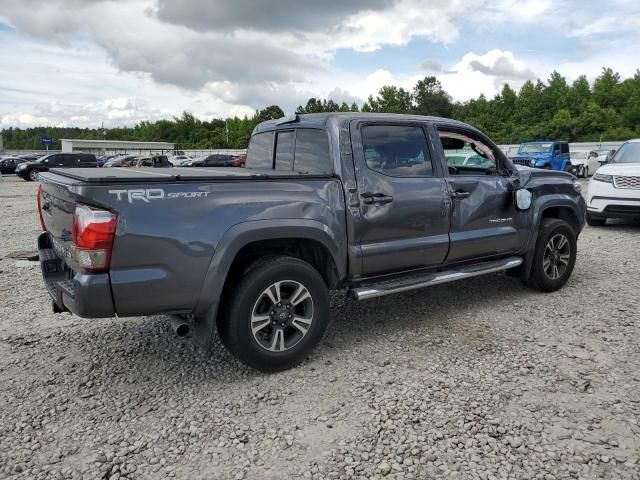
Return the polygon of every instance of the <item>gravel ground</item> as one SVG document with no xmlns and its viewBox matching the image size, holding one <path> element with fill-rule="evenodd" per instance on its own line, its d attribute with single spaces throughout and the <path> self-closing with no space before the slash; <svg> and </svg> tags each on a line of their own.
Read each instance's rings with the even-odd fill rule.
<svg viewBox="0 0 640 480">
<path fill-rule="evenodd" d="M 568 285 L 559 292 L 544 295 L 524 288 L 517 280 L 498 274 L 361 303 L 332 296 L 332 323 L 323 342 L 300 367 L 279 374 L 263 375 L 240 365 L 217 343 L 212 353 L 200 352 L 189 340 L 174 337 L 165 317 L 87 320 L 64 314 L 54 316 L 36 264 L 6 257 L 12 252 L 33 249 L 38 231 L 34 195 L 38 185 L 7 177 L 0 184 L 0 478 L 154 479 L 171 477 L 195 479 L 346 479 L 505 478 L 524 479 L 595 478 L 640 479 L 640 348 L 639 343 L 640 225 L 619 223 L 605 228 L 586 228 L 580 239 L 577 267 Z"/>
</svg>

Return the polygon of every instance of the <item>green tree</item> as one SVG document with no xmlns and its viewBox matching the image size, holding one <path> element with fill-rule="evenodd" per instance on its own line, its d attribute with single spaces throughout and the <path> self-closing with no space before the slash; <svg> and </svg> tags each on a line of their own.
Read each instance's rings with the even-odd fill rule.
<svg viewBox="0 0 640 480">
<path fill-rule="evenodd" d="M 256 116 L 258 122 L 260 122 L 273 119 L 277 119 L 285 116 L 283 110 L 279 106 L 275 105 L 271 105 L 257 112 Z"/>
<path fill-rule="evenodd" d="M 427 115 L 443 117 L 450 117 L 453 109 L 452 100 L 448 93 L 444 90 L 440 82 L 433 76 L 428 76 L 417 82 L 413 90 L 412 100 L 414 104 L 412 110 L 415 113 L 421 115 Z"/>
</svg>

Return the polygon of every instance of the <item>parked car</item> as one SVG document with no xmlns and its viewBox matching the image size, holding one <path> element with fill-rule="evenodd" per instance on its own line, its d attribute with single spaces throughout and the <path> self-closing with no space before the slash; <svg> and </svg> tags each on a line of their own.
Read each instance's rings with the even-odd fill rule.
<svg viewBox="0 0 640 480">
<path fill-rule="evenodd" d="M 46 172 L 51 168 L 97 168 L 97 161 L 95 155 L 84 153 L 57 153 L 46 155 L 34 161 L 24 162 L 17 166 L 15 173 L 19 176 L 28 181 L 37 181 L 39 173 Z"/>
<path fill-rule="evenodd" d="M 510 159 L 516 164 L 536 168 L 572 172 L 573 170 L 569 157 L 570 151 L 568 141 L 537 141 L 535 142 L 525 142 L 520 145 L 517 155 Z"/>
<path fill-rule="evenodd" d="M 17 155 L 17 157 L 26 162 L 35 161 L 39 159 L 42 155 L 32 154 L 20 154 L 22 155 Z"/>
<path fill-rule="evenodd" d="M 170 162 L 175 166 L 180 166 L 182 162 L 193 160 L 193 158 L 189 156 L 185 155 L 176 155 L 168 157 Z"/>
<path fill-rule="evenodd" d="M 178 179 L 173 171 L 127 170 L 55 170 L 42 175 L 39 213 L 44 232 L 37 239 L 43 275 L 56 312 L 69 311 L 86 318 L 171 314 L 177 332 L 193 331 L 193 340 L 210 347 L 216 328 L 227 348 L 243 362 L 262 371 L 284 370 L 301 361 L 320 340 L 329 322 L 329 290 L 346 290 L 354 299 L 363 300 L 504 270 L 545 293 L 561 288 L 571 276 L 576 258 L 576 240 L 584 225 L 585 205 L 579 184 L 571 174 L 515 166 L 488 137 L 467 124 L 445 118 L 352 112 L 300 115 L 263 122 L 254 129 L 249 145 L 245 169 L 181 169 Z M 444 151 L 470 148 L 492 165 L 449 167 Z"/>
<path fill-rule="evenodd" d="M 164 168 L 173 166 L 169 161 L 167 157 L 163 155 L 153 155 L 151 156 L 127 156 L 112 160 L 106 163 L 103 168 L 111 168 L 115 167 L 130 168 L 140 168 L 145 167 Z"/>
<path fill-rule="evenodd" d="M 137 155 L 117 155 L 119 156 L 114 156 L 110 158 L 103 164 L 103 168 L 121 167 L 126 166 L 132 166 L 133 162 Z"/>
<path fill-rule="evenodd" d="M 576 176 L 586 178 L 595 172 L 600 167 L 602 158 L 594 151 L 576 151 L 570 153 L 570 160 L 572 167 L 572 171 Z"/>
<path fill-rule="evenodd" d="M 593 176 L 589 184 L 587 198 L 587 207 L 586 222 L 592 226 L 605 226 L 607 218 L 627 218 L 640 219 L 640 139 L 626 141 L 615 153 L 610 161 L 601 166 Z"/>
<path fill-rule="evenodd" d="M 595 154 L 596 154 L 595 157 L 600 165 L 601 165 L 609 161 L 615 153 L 617 151 L 614 149 L 597 149 L 590 151 Z"/>
<path fill-rule="evenodd" d="M 241 168 L 245 167 L 247 155 L 245 154 L 238 154 L 233 156 L 233 162 L 234 162 L 233 166 Z"/>
<path fill-rule="evenodd" d="M 495 166 L 494 164 L 471 149 L 458 152 L 453 152 L 445 151 L 448 166 L 453 168 L 462 167 L 483 167 L 487 168 Z"/>
<path fill-rule="evenodd" d="M 98 167 L 103 167 L 104 165 L 109 159 L 108 157 L 104 155 L 101 155 L 96 157 L 97 163 L 98 163 Z"/>
<path fill-rule="evenodd" d="M 211 154 L 209 155 L 193 159 L 183 166 L 194 167 L 231 167 L 238 166 L 237 161 L 234 157 L 234 155 L 228 154 Z"/>
<path fill-rule="evenodd" d="M 15 171 L 18 165 L 25 162 L 23 159 L 15 157 L 7 157 L 0 160 L 0 173 L 5 174 L 11 174 L 15 173 Z"/>
</svg>

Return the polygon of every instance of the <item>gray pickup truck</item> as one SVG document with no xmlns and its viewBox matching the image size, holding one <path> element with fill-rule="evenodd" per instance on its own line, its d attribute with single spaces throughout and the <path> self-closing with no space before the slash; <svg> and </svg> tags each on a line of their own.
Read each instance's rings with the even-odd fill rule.
<svg viewBox="0 0 640 480">
<path fill-rule="evenodd" d="M 584 225 L 585 205 L 575 178 L 568 173 L 517 167 L 484 134 L 469 125 L 448 119 L 390 114 L 331 113 L 298 115 L 258 124 L 250 141 L 245 168 L 101 169 L 54 169 L 41 175 L 38 208 L 43 231 L 38 240 L 42 273 L 56 312 L 69 311 L 86 318 L 170 314 L 181 333 L 190 330 L 195 342 L 208 347 L 217 330 L 226 347 L 243 362 L 262 371 L 282 370 L 300 362 L 321 339 L 330 318 L 328 291 L 342 289 L 358 301 L 503 270 L 544 292 L 558 290 L 570 278 L 576 258 L 576 240 Z"/>
</svg>

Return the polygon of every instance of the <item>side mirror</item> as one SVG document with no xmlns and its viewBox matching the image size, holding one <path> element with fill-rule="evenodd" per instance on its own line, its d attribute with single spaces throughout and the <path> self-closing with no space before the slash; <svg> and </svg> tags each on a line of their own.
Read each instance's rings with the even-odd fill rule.
<svg viewBox="0 0 640 480">
<path fill-rule="evenodd" d="M 593 151 L 589 153 L 589 158 L 594 158 L 598 157 L 598 153 L 597 153 Z"/>
<path fill-rule="evenodd" d="M 514 199 L 517 210 L 521 211 L 525 211 L 529 209 L 532 203 L 532 194 L 529 190 L 522 188 L 515 190 L 514 195 Z"/>
</svg>

